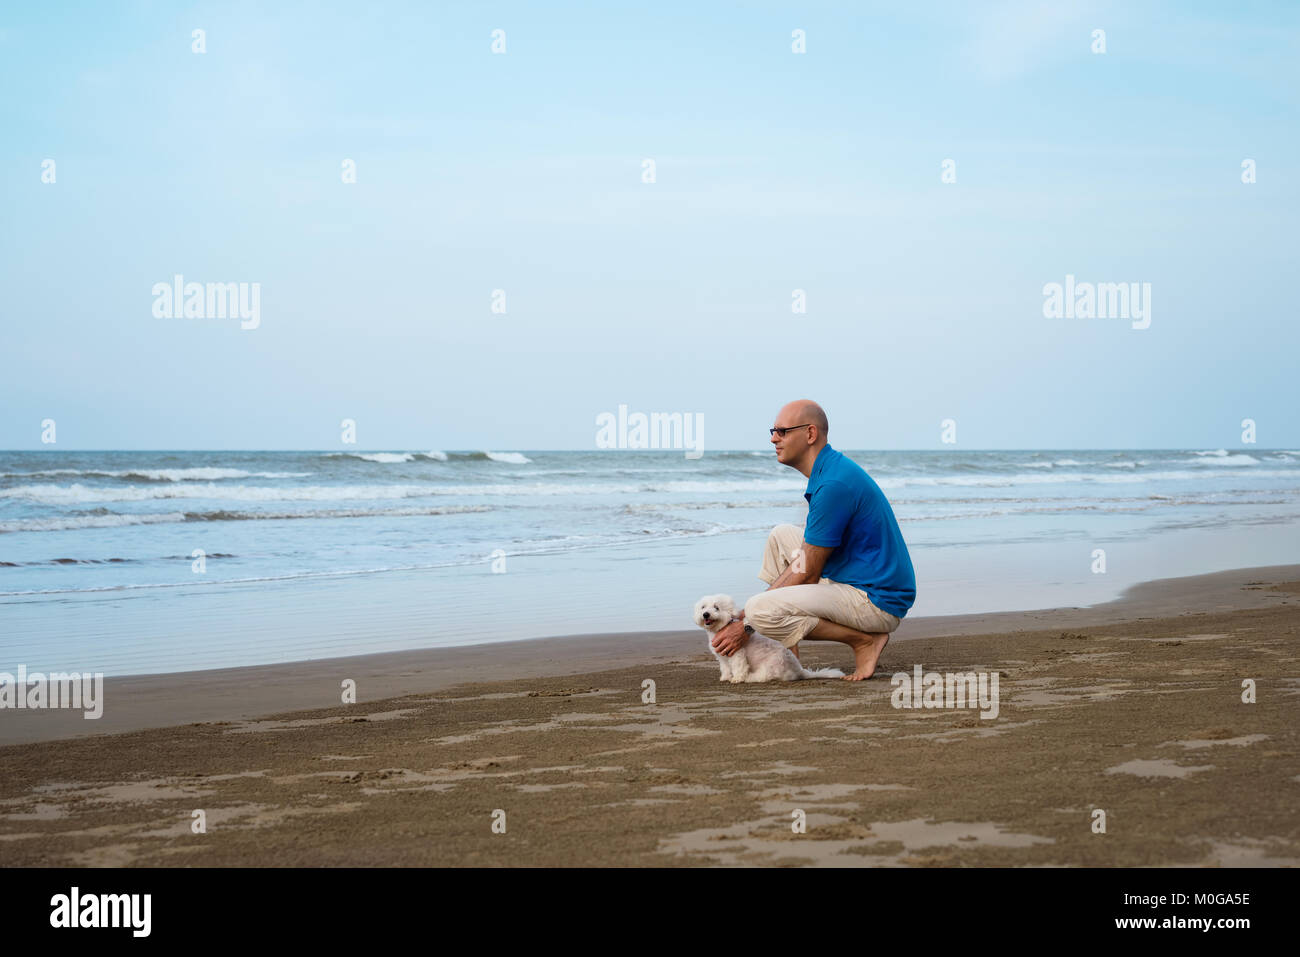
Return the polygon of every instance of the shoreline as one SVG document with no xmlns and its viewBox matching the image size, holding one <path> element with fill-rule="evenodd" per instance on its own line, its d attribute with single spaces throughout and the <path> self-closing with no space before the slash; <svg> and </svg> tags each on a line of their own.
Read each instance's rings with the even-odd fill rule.
<svg viewBox="0 0 1300 957">
<path fill-rule="evenodd" d="M 587 548 L 561 554 L 510 557 L 510 574 L 489 574 L 487 565 L 443 569 L 444 573 L 390 571 L 331 579 L 294 579 L 259 585 L 230 585 L 202 580 L 172 593 L 87 595 L 50 602 L 0 600 L 0 668 L 7 670 L 100 672 L 113 678 L 227 669 L 537 639 L 571 634 L 606 635 L 626 630 L 668 633 L 692 629 L 690 612 L 707 577 L 708 589 L 744 598 L 755 590 L 752 550 L 745 536 L 723 534 L 643 543 L 640 548 Z M 972 549 L 964 545 L 918 546 L 914 561 L 924 564 L 922 596 L 908 618 L 1088 607 L 1120 598 L 1126 589 L 1147 580 L 1207 574 L 1239 568 L 1295 564 L 1300 512 L 1294 525 L 1244 526 L 1236 530 L 1179 529 L 1119 546 L 1107 574 L 1092 574 L 1075 550 L 1045 541 Z M 188 564 L 178 571 L 193 578 Z"/>
<path fill-rule="evenodd" d="M 574 676 L 636 666 L 678 663 L 706 655 L 703 634 L 698 630 L 604 633 L 559 636 L 433 649 L 377 653 L 234 668 L 105 678 L 103 717 L 87 721 L 78 710 L 0 710 L 0 747 L 213 722 L 250 720 L 267 715 L 339 707 L 342 680 L 356 680 L 358 704 L 448 689 L 461 684 Z M 1266 588 L 1248 589 L 1250 583 L 1300 580 L 1300 564 L 1250 567 L 1193 576 L 1152 580 L 1129 587 L 1118 599 L 1091 606 L 977 614 L 904 618 L 889 647 L 911 640 L 1092 627 L 1183 615 L 1243 611 L 1300 603 L 1300 597 Z M 804 642 L 822 663 L 843 665 L 848 653 L 831 642 Z"/>
</svg>

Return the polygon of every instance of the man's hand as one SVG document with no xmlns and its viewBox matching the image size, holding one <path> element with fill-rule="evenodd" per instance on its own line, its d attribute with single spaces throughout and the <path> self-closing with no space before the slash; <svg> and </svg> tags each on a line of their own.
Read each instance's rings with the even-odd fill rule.
<svg viewBox="0 0 1300 957">
<path fill-rule="evenodd" d="M 743 611 L 741 617 L 733 621 L 717 632 L 711 642 L 712 647 L 721 654 L 729 657 L 749 640 L 749 635 L 744 632 Z"/>
</svg>

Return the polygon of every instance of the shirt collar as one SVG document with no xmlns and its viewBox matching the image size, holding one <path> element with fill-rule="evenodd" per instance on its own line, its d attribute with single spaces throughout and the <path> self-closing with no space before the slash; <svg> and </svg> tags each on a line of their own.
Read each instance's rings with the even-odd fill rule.
<svg viewBox="0 0 1300 957">
<path fill-rule="evenodd" d="M 827 444 L 818 454 L 815 460 L 813 468 L 810 473 L 807 487 L 804 494 L 806 499 L 810 499 L 811 492 L 818 480 L 822 472 L 832 457 L 837 454 L 833 448 Z"/>
</svg>

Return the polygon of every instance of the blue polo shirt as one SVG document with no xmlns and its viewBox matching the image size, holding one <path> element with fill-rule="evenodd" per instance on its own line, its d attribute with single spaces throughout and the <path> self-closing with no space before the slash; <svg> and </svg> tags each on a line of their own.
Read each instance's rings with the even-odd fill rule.
<svg viewBox="0 0 1300 957">
<path fill-rule="evenodd" d="M 861 466 L 827 444 L 818 454 L 811 472 L 805 494 L 809 507 L 803 541 L 815 546 L 834 548 L 822 571 L 823 577 L 865 590 L 875 606 L 901 619 L 915 602 L 915 576 L 909 553 L 892 509 L 880 488 Z"/>
</svg>

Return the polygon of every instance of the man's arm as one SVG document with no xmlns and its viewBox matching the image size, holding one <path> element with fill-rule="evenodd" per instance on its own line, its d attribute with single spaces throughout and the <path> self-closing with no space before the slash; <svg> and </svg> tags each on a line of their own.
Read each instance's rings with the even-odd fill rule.
<svg viewBox="0 0 1300 957">
<path fill-rule="evenodd" d="M 804 584 L 812 584 L 820 581 L 822 571 L 834 548 L 821 547 L 802 543 L 795 553 L 789 566 L 766 590 Z M 737 620 L 720 630 L 713 638 L 711 644 L 721 654 L 728 657 L 741 647 L 748 639 L 743 630 L 744 612 L 742 608 Z"/>
<path fill-rule="evenodd" d="M 803 542 L 792 557 L 791 565 L 769 586 L 768 590 L 795 585 L 816 583 L 820 581 L 822 570 L 835 548 L 815 546 Z"/>
</svg>

